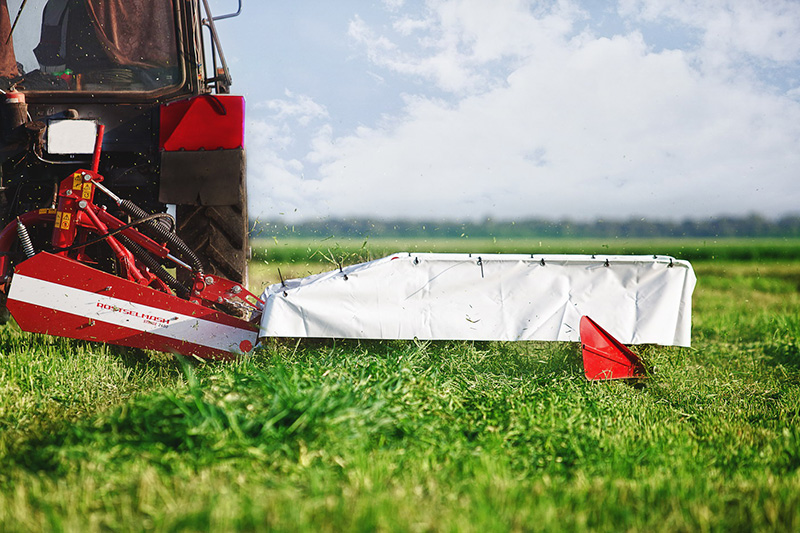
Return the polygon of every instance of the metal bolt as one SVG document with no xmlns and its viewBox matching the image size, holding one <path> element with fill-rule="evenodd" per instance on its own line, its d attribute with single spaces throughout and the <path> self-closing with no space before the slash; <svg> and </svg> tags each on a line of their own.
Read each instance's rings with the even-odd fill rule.
<svg viewBox="0 0 800 533">
<path fill-rule="evenodd" d="M 78 205 L 80 209 L 84 209 L 87 207 L 88 203 L 86 200 L 83 200 L 79 201 Z"/>
<path fill-rule="evenodd" d="M 212 285 L 214 282 L 214 278 L 210 276 L 206 276 L 203 281 L 207 284 L 205 285 Z"/>
<path fill-rule="evenodd" d="M 237 294 L 241 292 L 242 291 L 242 287 L 237 285 L 237 286 L 232 287 L 230 292 L 233 294 Z"/>
</svg>

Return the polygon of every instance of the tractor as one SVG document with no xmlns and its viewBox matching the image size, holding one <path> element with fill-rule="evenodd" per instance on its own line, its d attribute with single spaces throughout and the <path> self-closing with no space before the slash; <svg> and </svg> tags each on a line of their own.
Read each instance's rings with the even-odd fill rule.
<svg viewBox="0 0 800 533">
<path fill-rule="evenodd" d="M 132 218 L 106 190 L 136 206 L 138 217 L 170 212 L 175 222 L 158 219 L 159 224 L 174 224 L 172 231 L 196 254 L 205 272 L 246 285 L 248 252 L 244 133 L 244 98 L 230 94 L 231 77 L 216 29 L 216 22 L 239 15 L 242 7 L 240 0 L 235 12 L 213 16 L 207 0 L 0 0 L 0 114 L 0 227 L 5 227 L 27 212 L 58 209 L 59 187 L 65 177 L 80 169 L 88 168 L 95 153 L 99 155 L 97 173 L 103 177 L 103 190 L 98 189 L 92 201 L 125 222 Z M 108 246 L 97 244 L 82 248 L 80 260 L 110 274 L 119 274 L 119 262 Z M 50 247 L 53 228 L 40 224 L 30 228 L 27 235 L 38 250 Z M 2 253 L 11 267 L 26 258 L 17 242 Z M 0 282 L 0 298 L 4 298 L 11 269 Z M 100 127 L 104 132 L 97 151 L 95 145 Z M 175 275 L 190 284 L 185 273 Z"/>
</svg>

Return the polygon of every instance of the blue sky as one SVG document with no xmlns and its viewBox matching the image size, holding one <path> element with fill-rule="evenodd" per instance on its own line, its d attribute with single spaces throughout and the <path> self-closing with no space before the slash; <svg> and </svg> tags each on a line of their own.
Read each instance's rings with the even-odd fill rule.
<svg viewBox="0 0 800 533">
<path fill-rule="evenodd" d="M 422 219 L 621 218 L 677 219 L 755 213 L 773 217 L 800 211 L 800 1 L 622 0 L 618 2 L 491 0 L 244 1 L 242 16 L 217 23 L 238 93 L 247 97 L 248 178 L 251 214 L 262 219 L 293 221 L 326 217 L 402 217 Z M 216 14 L 236 8 L 236 0 L 213 0 Z"/>
</svg>

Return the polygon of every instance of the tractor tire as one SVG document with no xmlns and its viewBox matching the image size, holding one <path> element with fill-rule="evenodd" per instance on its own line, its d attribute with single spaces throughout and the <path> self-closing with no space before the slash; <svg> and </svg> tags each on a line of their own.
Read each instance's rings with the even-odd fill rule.
<svg viewBox="0 0 800 533">
<path fill-rule="evenodd" d="M 239 205 L 205 206 L 176 205 L 177 234 L 199 257 L 207 273 L 219 276 L 243 284 L 246 289 L 248 279 L 247 268 L 250 252 L 248 237 L 248 227 L 246 199 Z"/>
</svg>

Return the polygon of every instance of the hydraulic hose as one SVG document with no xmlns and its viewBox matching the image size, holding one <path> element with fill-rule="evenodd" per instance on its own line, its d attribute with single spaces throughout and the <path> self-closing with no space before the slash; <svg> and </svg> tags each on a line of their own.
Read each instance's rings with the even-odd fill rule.
<svg viewBox="0 0 800 533">
<path fill-rule="evenodd" d="M 123 245 L 129 249 L 134 256 L 147 266 L 150 270 L 154 274 L 175 291 L 179 298 L 188 299 L 190 295 L 190 289 L 186 287 L 162 267 L 157 258 L 148 252 L 142 247 L 122 234 L 116 237 Z"/>
<path fill-rule="evenodd" d="M 202 263 L 199 258 L 189 246 L 173 232 L 164 225 L 154 220 L 143 222 L 142 227 L 147 234 L 150 229 L 149 237 L 160 239 L 170 245 L 173 251 L 190 265 L 194 273 L 202 274 L 204 270 Z M 120 208 L 130 216 L 138 220 L 150 215 L 131 201 L 123 198 L 118 204 Z"/>
</svg>

